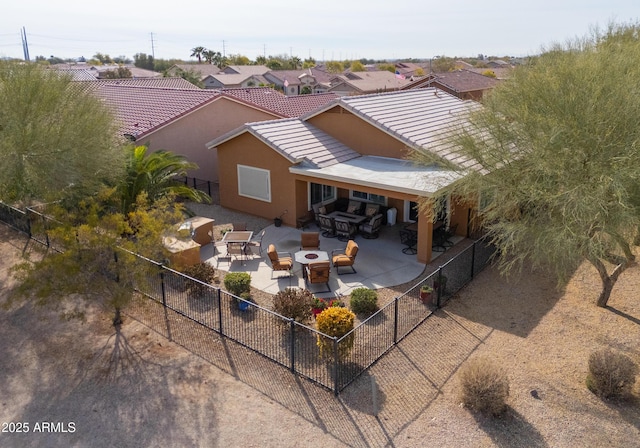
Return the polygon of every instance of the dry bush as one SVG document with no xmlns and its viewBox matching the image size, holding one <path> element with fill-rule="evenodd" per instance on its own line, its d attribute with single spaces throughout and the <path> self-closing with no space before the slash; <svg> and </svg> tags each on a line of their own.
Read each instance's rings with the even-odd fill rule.
<svg viewBox="0 0 640 448">
<path fill-rule="evenodd" d="M 628 357 L 620 353 L 615 352 L 609 349 L 603 349 L 591 353 L 588 363 L 589 371 L 586 382 L 588 389 L 602 398 L 623 398 L 630 395 L 635 382 L 635 377 L 638 371 L 636 364 Z"/>
<path fill-rule="evenodd" d="M 273 308 L 275 312 L 281 315 L 295 320 L 301 323 L 311 319 L 314 296 L 308 289 L 287 288 L 274 295 L 273 300 Z"/>
<path fill-rule="evenodd" d="M 461 369 L 459 373 L 461 390 L 460 391 L 460 398 L 463 404 L 468 408 L 486 414 L 499 415 L 506 410 L 506 400 L 509 395 L 509 382 L 505 371 L 490 360 L 486 358 L 479 357 L 469 360 Z"/>
</svg>

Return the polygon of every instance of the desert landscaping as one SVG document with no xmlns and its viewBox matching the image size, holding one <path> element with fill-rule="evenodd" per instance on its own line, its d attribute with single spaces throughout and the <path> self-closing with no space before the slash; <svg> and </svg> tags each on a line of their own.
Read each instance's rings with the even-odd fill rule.
<svg viewBox="0 0 640 448">
<path fill-rule="evenodd" d="M 34 253 L 35 243 L 2 224 L 0 228 L 0 292 L 3 305 L 1 316 L 0 423 L 0 447 L 204 446 L 211 447 L 383 447 L 495 447 L 623 447 L 640 446 L 640 400 L 603 401 L 586 389 L 587 361 L 591 351 L 607 347 L 623 353 L 640 364 L 640 267 L 634 265 L 620 277 L 606 310 L 593 305 L 601 286 L 594 270 L 585 263 L 561 289 L 545 274 L 528 272 L 505 279 L 491 266 L 336 398 L 332 393 L 294 375 L 260 356 L 194 326 L 190 339 L 203 342 L 184 347 L 174 342 L 180 335 L 160 335 L 128 313 L 119 339 L 113 334 L 110 311 L 87 305 L 86 321 L 59 319 L 59 309 L 35 308 L 29 303 L 6 303 L 13 282 L 8 271 L 23 253 Z M 458 372 L 469 359 L 486 355 L 506 369 L 511 386 L 507 412 L 497 419 L 476 415 L 460 405 Z M 636 382 L 635 397 L 640 393 Z"/>
</svg>

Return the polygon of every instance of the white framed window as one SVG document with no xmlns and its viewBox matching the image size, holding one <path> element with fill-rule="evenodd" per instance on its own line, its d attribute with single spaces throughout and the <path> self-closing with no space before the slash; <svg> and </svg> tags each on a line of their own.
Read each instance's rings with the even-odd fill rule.
<svg viewBox="0 0 640 448">
<path fill-rule="evenodd" d="M 270 170 L 268 170 L 242 165 L 237 165 L 238 185 L 238 193 L 239 195 L 266 202 L 271 202 Z"/>
<path fill-rule="evenodd" d="M 323 203 L 328 203 L 334 201 L 336 198 L 336 188 L 332 186 L 314 183 L 310 183 L 310 196 L 311 204 Z"/>
<path fill-rule="evenodd" d="M 364 201 L 387 206 L 387 197 L 385 196 L 364 192 L 354 190 L 350 190 L 350 199 L 362 200 Z"/>
</svg>

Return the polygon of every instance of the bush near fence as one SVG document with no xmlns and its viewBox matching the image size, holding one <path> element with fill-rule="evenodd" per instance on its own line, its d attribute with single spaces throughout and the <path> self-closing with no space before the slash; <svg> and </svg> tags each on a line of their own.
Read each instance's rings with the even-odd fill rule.
<svg viewBox="0 0 640 448">
<path fill-rule="evenodd" d="M 188 341 L 188 337 L 195 337 L 192 332 L 182 330 L 179 326 L 194 323 L 211 332 L 234 341 L 287 368 L 292 372 L 331 390 L 337 395 L 410 333 L 471 280 L 487 265 L 495 251 L 493 247 L 480 239 L 431 274 L 373 314 L 340 339 L 331 336 L 251 302 L 247 311 L 241 311 L 237 305 L 240 298 L 212 285 L 206 284 L 154 261 L 139 256 L 140 263 L 154 264 L 153 274 L 144 285 L 138 285 L 138 291 L 164 310 L 165 319 L 153 319 L 152 328 L 172 340 L 190 349 L 196 341 Z M 50 244 L 45 232 L 51 224 L 46 216 L 34 211 L 24 212 L 0 203 L 0 220 L 43 244 Z M 434 302 L 426 305 L 420 300 L 420 287 L 425 284 L 434 287 Z M 319 346 L 333 345 L 334 353 L 347 353 L 342 357 L 320 358 Z M 34 220 L 42 223 L 40 231 L 34 236 L 32 224 Z M 349 350 L 341 347 L 346 344 L 353 347 Z M 204 340 L 213 343 L 212 337 Z M 209 354 L 214 350 L 204 350 Z"/>
</svg>

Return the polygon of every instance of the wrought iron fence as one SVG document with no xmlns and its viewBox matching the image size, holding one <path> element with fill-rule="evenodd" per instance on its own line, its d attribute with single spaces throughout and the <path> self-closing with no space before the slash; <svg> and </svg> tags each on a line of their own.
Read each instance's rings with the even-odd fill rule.
<svg viewBox="0 0 640 448">
<path fill-rule="evenodd" d="M 210 181 L 202 179 L 187 177 L 181 177 L 177 179 L 178 181 L 208 194 L 212 200 L 212 204 L 220 204 L 219 189 L 219 183 Z"/>
<path fill-rule="evenodd" d="M 154 261 L 138 256 L 139 262 L 147 264 L 145 281 L 137 285 L 137 291 L 162 308 L 165 318 L 146 323 L 160 333 L 192 350 L 199 341 L 192 341 L 193 337 L 202 338 L 202 334 L 191 334 L 181 322 L 191 322 L 221 337 L 230 339 L 306 378 L 331 390 L 337 395 L 410 333 L 471 280 L 489 261 L 495 250 L 486 241 L 478 240 L 445 264 L 362 322 L 349 333 L 338 339 L 235 296 L 215 286 L 206 284 Z M 49 244 L 47 216 L 37 213 L 33 215 L 45 223 L 42 228 L 45 238 L 34 237 L 28 214 L 4 205 L 0 210 L 0 219 L 14 228 L 27 234 L 43 244 Z M 198 354 L 206 359 L 214 350 L 197 346 Z M 427 298 L 421 297 L 421 288 L 424 284 L 433 290 Z M 215 344 L 211 338 L 203 337 L 203 343 Z M 240 309 L 241 304 L 246 306 L 245 310 Z"/>
</svg>

